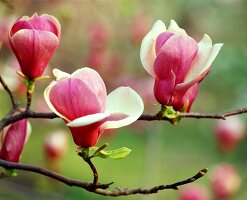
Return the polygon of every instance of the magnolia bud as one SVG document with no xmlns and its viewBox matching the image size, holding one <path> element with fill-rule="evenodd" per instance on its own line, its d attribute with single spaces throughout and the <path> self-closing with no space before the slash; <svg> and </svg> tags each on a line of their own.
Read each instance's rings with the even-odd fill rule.
<svg viewBox="0 0 247 200">
<path fill-rule="evenodd" d="M 45 153 L 46 157 L 51 160 L 56 159 L 58 159 L 62 157 L 65 153 L 67 149 L 67 142 L 68 144 L 66 132 L 62 130 L 58 130 L 53 132 L 46 137 L 44 145 Z"/>
<path fill-rule="evenodd" d="M 243 138 L 245 133 L 245 125 L 238 116 L 231 116 L 233 117 L 229 117 L 225 120 L 218 120 L 216 124 L 216 129 L 215 131 L 218 144 L 220 149 L 225 152 L 229 152 L 235 149 L 236 147 Z"/>
<path fill-rule="evenodd" d="M 205 188 L 201 186 L 198 186 L 194 185 L 196 186 L 188 186 L 182 189 L 180 195 L 179 199 L 182 200 L 208 200 L 209 198 L 208 192 L 207 192 Z"/>
<path fill-rule="evenodd" d="M 215 195 L 218 200 L 225 200 L 229 198 L 239 190 L 241 182 L 240 177 L 234 166 L 233 166 L 229 164 L 220 164 L 222 165 L 218 165 L 214 170 L 211 178 L 212 186 L 213 190 Z"/>
</svg>

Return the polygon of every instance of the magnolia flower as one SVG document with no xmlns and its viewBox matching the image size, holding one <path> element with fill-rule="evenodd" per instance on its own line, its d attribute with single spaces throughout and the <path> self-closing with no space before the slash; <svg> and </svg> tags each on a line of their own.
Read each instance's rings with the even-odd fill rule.
<svg viewBox="0 0 247 200">
<path fill-rule="evenodd" d="M 140 54 L 140 58 L 143 66 L 150 75 L 155 79 L 154 94 L 156 99 L 160 104 L 165 105 L 173 106 L 175 110 L 188 112 L 197 94 L 197 84 L 206 76 L 210 69 L 211 65 L 221 48 L 223 44 L 218 44 L 212 45 L 212 42 L 209 36 L 205 34 L 199 43 L 198 43 L 192 38 L 182 29 L 178 26 L 174 20 L 171 20 L 170 25 L 167 30 L 164 23 L 159 19 L 153 26 L 151 30 L 144 38 L 141 45 Z"/>
<path fill-rule="evenodd" d="M 213 190 L 216 198 L 214 199 L 223 200 L 230 199 L 232 195 L 234 195 L 239 189 L 241 185 L 241 181 L 239 173 L 238 173 L 233 165 L 228 164 L 224 163 L 226 164 L 221 164 L 215 167 L 215 168 L 211 177 L 211 181 Z"/>
<path fill-rule="evenodd" d="M 216 134 L 216 138 L 220 149 L 225 152 L 229 152 L 233 151 L 240 142 L 244 137 L 246 128 L 245 125 L 245 123 L 237 116 L 232 116 L 230 117 L 229 117 L 225 120 L 217 120 L 215 132 Z"/>
<path fill-rule="evenodd" d="M 41 76 L 53 54 L 57 47 L 58 47 L 61 35 L 61 29 L 60 25 L 58 21 L 55 17 L 45 14 L 39 16 L 35 13 L 31 18 L 25 16 L 18 19 L 11 28 L 9 32 L 9 42 L 20 64 L 21 69 L 22 73 L 30 79 L 33 79 Z"/>
<path fill-rule="evenodd" d="M 90 147 L 95 145 L 103 131 L 107 129 L 117 128 L 128 125 L 137 120 L 142 113 L 144 108 L 142 100 L 136 92 L 130 88 L 126 87 L 119 87 L 107 96 L 105 84 L 99 74 L 95 70 L 88 68 L 81 68 L 70 74 L 61 71 L 57 69 L 52 70 L 57 80 L 49 85 L 44 92 L 45 100 L 52 111 L 59 116 L 64 119 L 72 134 L 75 144 L 82 147 Z"/>
<path fill-rule="evenodd" d="M 58 130 L 56 131 L 55 131 L 46 136 L 44 144 L 44 148 L 45 154 L 48 159 L 53 160 L 61 158 L 65 153 L 67 149 L 67 136 L 63 130 Z"/>
<path fill-rule="evenodd" d="M 2 146 L 0 150 L 0 159 L 1 159 L 12 162 L 19 162 L 20 157 L 23 149 L 31 133 L 31 127 L 27 119 L 23 119 L 14 123 L 3 129 L 2 138 Z"/>
<path fill-rule="evenodd" d="M 204 187 L 197 185 L 193 185 L 195 186 L 188 186 L 182 189 L 180 193 L 179 199 L 182 200 L 208 200 L 209 198 L 208 191 Z"/>
</svg>

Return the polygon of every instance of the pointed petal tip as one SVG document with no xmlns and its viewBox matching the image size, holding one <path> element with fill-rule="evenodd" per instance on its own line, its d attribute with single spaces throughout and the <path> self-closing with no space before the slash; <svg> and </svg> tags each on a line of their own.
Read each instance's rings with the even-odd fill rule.
<svg viewBox="0 0 247 200">
<path fill-rule="evenodd" d="M 56 78 L 56 81 L 58 81 L 62 79 L 69 78 L 70 76 L 70 74 L 66 72 L 64 72 L 56 68 L 54 69 L 53 70 L 53 74 Z"/>
</svg>

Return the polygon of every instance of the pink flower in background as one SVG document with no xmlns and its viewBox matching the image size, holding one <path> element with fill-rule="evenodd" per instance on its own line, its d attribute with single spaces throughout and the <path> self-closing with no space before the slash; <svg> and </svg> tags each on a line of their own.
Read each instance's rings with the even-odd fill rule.
<svg viewBox="0 0 247 200">
<path fill-rule="evenodd" d="M 0 73 L 3 77 L 5 81 L 9 87 L 12 91 L 17 91 L 17 94 L 24 94 L 26 90 L 24 85 L 21 80 L 20 80 L 18 76 L 16 76 L 16 71 L 20 71 L 20 66 L 17 60 L 13 55 L 5 64 L 1 69 L 0 67 Z M 1 84 L 0 89 L 2 89 L 2 85 Z"/>
<path fill-rule="evenodd" d="M 88 32 L 89 45 L 91 49 L 98 50 L 106 49 L 104 48 L 107 46 L 109 37 L 110 35 L 109 31 L 104 23 L 97 22 L 90 25 Z"/>
<path fill-rule="evenodd" d="M 243 138 L 244 137 L 246 128 L 244 122 L 237 116 L 233 116 L 229 117 L 225 120 L 217 120 L 216 127 L 215 131 L 217 140 L 219 147 L 222 151 L 227 152 L 233 151 Z"/>
<path fill-rule="evenodd" d="M 10 48 L 8 41 L 8 32 L 10 25 L 10 21 L 12 20 L 2 17 L 4 16 L 1 16 L 0 25 L 0 41 L 4 42 L 3 43 L 3 46 L 7 46 L 5 47 Z"/>
<path fill-rule="evenodd" d="M 223 45 L 219 44 L 212 45 L 212 42 L 209 36 L 205 34 L 200 42 L 198 43 L 192 38 L 182 29 L 178 26 L 174 20 L 171 20 L 170 25 L 166 30 L 165 24 L 159 19 L 153 26 L 150 32 L 146 35 L 142 41 L 140 52 L 140 58 L 144 68 L 155 79 L 154 92 L 155 98 L 160 104 L 165 105 L 173 106 L 175 110 L 188 112 L 197 94 L 197 84 L 206 76 L 210 69 L 211 65 Z"/>
<path fill-rule="evenodd" d="M 64 119 L 72 134 L 75 144 L 82 147 L 90 147 L 95 145 L 103 131 L 107 129 L 117 128 L 128 125 L 137 120 L 142 113 L 144 108 L 142 100 L 136 92 L 130 88 L 126 87 L 119 87 L 107 96 L 105 85 L 101 77 L 95 70 L 88 68 L 83 68 L 77 70 L 70 75 L 57 69 L 53 70 L 54 74 L 56 77 L 56 81 L 52 82 L 46 89 L 44 93 L 45 99 L 51 110 L 59 116 Z"/>
<path fill-rule="evenodd" d="M 231 199 L 229 198 L 238 191 L 240 187 L 241 182 L 240 177 L 234 166 L 233 166 L 229 164 L 223 164 L 219 165 L 215 168 L 211 177 L 211 181 L 213 190 L 216 198 L 214 199 L 222 200 Z"/>
<path fill-rule="evenodd" d="M 27 141 L 31 132 L 31 127 L 29 124 L 27 119 L 23 119 L 14 123 L 3 129 L 2 138 L 2 146 L 0 152 L 0 159 L 1 159 L 12 162 L 19 162 L 20 157 L 25 144 Z"/>
<path fill-rule="evenodd" d="M 140 13 L 134 17 L 132 21 L 132 28 L 131 26 L 132 33 L 131 37 L 134 44 L 139 45 L 141 42 L 143 38 L 148 30 L 150 25 L 150 20 L 151 22 L 149 15 L 145 13 Z"/>
<path fill-rule="evenodd" d="M 101 50 L 96 49 L 92 48 L 93 49 L 90 49 L 87 56 L 86 57 L 86 63 L 89 67 L 90 66 L 95 69 L 99 70 L 105 67 L 105 64 L 108 58 L 107 57 L 108 55 L 106 50 L 105 49 Z"/>
<path fill-rule="evenodd" d="M 182 189 L 180 193 L 179 200 L 209 200 L 209 196 L 208 193 L 204 187 L 200 186 L 193 185 L 195 186 L 188 186 Z"/>
<path fill-rule="evenodd" d="M 61 29 L 60 25 L 58 21 L 55 17 L 45 14 L 39 16 L 35 14 L 30 18 L 25 16 L 17 20 L 11 28 L 9 32 L 9 42 L 20 64 L 21 69 L 22 73 L 30 79 L 33 79 L 41 76 L 53 54 L 57 47 L 58 47 L 61 35 Z"/>
<path fill-rule="evenodd" d="M 67 150 L 67 144 L 68 142 L 66 132 L 62 130 L 57 130 L 53 132 L 46 136 L 44 144 L 44 148 L 46 157 L 51 160 L 58 159 L 62 157 L 65 153 Z"/>
</svg>

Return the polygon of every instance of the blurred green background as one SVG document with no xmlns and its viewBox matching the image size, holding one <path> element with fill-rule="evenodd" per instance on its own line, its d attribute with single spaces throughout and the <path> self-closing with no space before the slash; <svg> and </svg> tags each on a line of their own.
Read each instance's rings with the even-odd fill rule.
<svg viewBox="0 0 247 200">
<path fill-rule="evenodd" d="M 173 19 L 193 37 L 198 41 L 206 32 L 212 39 L 213 43 L 224 43 L 223 47 L 213 64 L 212 70 L 200 85 L 199 94 L 192 108 L 192 112 L 212 113 L 231 110 L 237 108 L 246 107 L 247 97 L 247 66 L 247 1 L 243 0 L 156 0 L 150 1 L 122 0 L 15 0 L 1 0 L 0 5 L 0 21 L 9 25 L 20 16 L 46 13 L 55 16 L 60 21 L 62 28 L 62 40 L 50 63 L 49 69 L 58 68 L 70 73 L 80 67 L 88 66 L 92 63 L 100 64 L 99 68 L 95 67 L 103 76 L 108 88 L 108 92 L 120 85 L 122 77 L 134 76 L 134 80 L 140 80 L 150 77 L 143 68 L 139 58 L 139 52 L 141 39 L 157 19 L 162 19 L 168 26 L 170 19 Z M 202 168 L 209 167 L 209 174 L 192 184 L 203 185 L 211 194 L 210 177 L 210 170 L 219 163 L 226 162 L 233 164 L 241 175 L 242 182 L 240 190 L 232 199 L 242 200 L 247 198 L 247 172 L 247 142 L 245 138 L 235 150 L 228 154 L 224 154 L 219 151 L 215 137 L 214 130 L 215 120 L 182 119 L 178 126 L 173 126 L 167 122 L 138 122 L 134 125 L 117 130 L 110 133 L 104 133 L 98 145 L 109 142 L 108 150 L 125 146 L 132 149 L 131 155 L 122 160 L 106 160 L 97 158 L 93 160 L 97 167 L 101 183 L 114 181 L 112 188 L 116 187 L 125 188 L 150 187 L 161 184 L 169 184 L 190 177 Z M 79 188 L 74 188 L 58 183 L 40 175 L 19 171 L 17 177 L 0 179 L 0 199 L 70 199 L 109 199 L 112 197 L 104 197 L 87 192 Z M 92 181 L 92 174 L 88 167 L 76 153 L 76 148 L 64 123 L 60 119 L 48 120 L 36 120 L 31 120 L 33 131 L 30 139 L 23 152 L 22 162 L 43 166 L 47 166 L 43 148 L 45 136 L 57 129 L 65 129 L 68 133 L 68 148 L 66 153 L 59 163 L 60 172 L 69 177 L 85 181 Z M 119 199 L 178 199 L 179 191 L 166 190 L 154 195 L 143 196 L 138 195 L 126 197 L 119 197 Z M 49 84 L 50 80 L 46 80 L 38 83 L 32 106 L 32 110 L 46 111 L 42 105 L 44 101 L 42 93 L 45 87 Z M 99 30 L 103 33 L 104 50 L 95 50 L 90 41 L 90 35 L 94 25 L 99 25 L 104 28 Z M 0 70 L 2 74 L 14 54 L 4 43 L 0 56 Z M 8 111 L 10 104 L 8 97 L 4 91 L 0 89 L 0 116 L 3 117 Z M 145 113 L 153 114 L 158 111 L 159 106 L 154 106 L 152 100 L 146 100 Z M 21 103 L 25 106 L 25 94 L 17 90 L 16 95 Z M 99 61 L 89 59 L 99 51 Z M 135 36 L 135 31 L 140 32 L 139 36 Z M 242 119 L 246 122 L 246 116 L 242 115 Z M 13 73 L 14 78 L 18 79 L 17 75 Z M 151 89 L 144 86 L 144 90 Z"/>
</svg>

